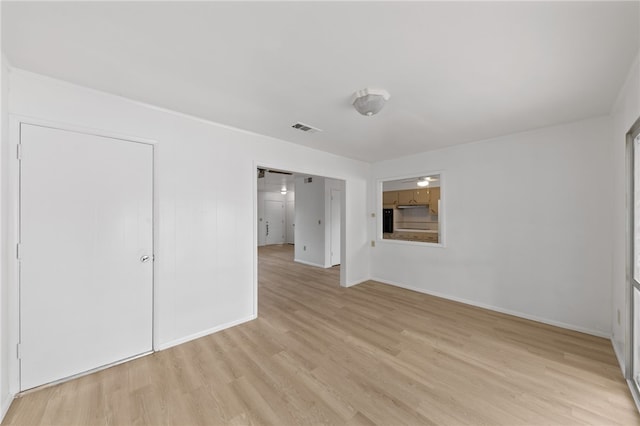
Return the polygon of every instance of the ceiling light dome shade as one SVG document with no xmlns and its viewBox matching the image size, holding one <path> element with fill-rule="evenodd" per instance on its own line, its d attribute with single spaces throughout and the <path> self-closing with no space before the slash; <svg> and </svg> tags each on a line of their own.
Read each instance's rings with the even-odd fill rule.
<svg viewBox="0 0 640 426">
<path fill-rule="evenodd" d="M 365 88 L 354 93 L 352 97 L 352 103 L 355 109 L 361 114 L 367 116 L 371 116 L 379 112 L 383 107 L 386 101 L 390 98 L 390 94 L 386 90 L 380 89 L 373 89 Z"/>
</svg>

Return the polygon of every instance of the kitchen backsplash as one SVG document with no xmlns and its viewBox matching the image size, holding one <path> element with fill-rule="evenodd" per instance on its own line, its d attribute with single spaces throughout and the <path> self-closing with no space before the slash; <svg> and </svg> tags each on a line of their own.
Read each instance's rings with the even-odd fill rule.
<svg viewBox="0 0 640 426">
<path fill-rule="evenodd" d="M 394 209 L 394 229 L 409 229 L 432 230 L 438 230 L 438 215 L 432 215 L 427 208 L 413 208 L 409 209 Z"/>
</svg>

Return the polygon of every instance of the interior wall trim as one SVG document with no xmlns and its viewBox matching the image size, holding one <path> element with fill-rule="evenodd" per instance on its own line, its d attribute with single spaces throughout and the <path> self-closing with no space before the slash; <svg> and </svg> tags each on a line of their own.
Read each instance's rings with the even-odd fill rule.
<svg viewBox="0 0 640 426">
<path fill-rule="evenodd" d="M 6 395 L 5 396 L 1 403 L 0 410 L 0 422 L 4 419 L 15 397 L 15 394 L 10 393 Z"/>
<path fill-rule="evenodd" d="M 239 325 L 243 323 L 251 321 L 257 318 L 255 314 L 248 317 L 242 318 L 238 320 L 233 321 L 214 327 L 173 340 L 163 343 L 158 344 L 156 350 L 158 351 L 165 350 L 178 345 L 221 331 L 225 329 Z"/>
<path fill-rule="evenodd" d="M 477 307 L 537 322 L 587 334 L 612 340 L 611 333 L 604 332 L 548 319 L 490 305 L 437 292 L 430 291 L 423 289 L 388 280 L 372 277 L 371 280 L 390 285 L 449 300 L 458 302 Z"/>
<path fill-rule="evenodd" d="M 295 262 L 306 265 L 311 266 L 317 267 L 325 269 L 328 268 L 328 267 L 322 264 L 311 262 L 294 258 L 294 262 Z"/>
</svg>

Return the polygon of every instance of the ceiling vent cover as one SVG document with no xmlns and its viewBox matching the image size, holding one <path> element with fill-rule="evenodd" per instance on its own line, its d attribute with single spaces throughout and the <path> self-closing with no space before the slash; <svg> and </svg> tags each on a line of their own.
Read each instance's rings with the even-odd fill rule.
<svg viewBox="0 0 640 426">
<path fill-rule="evenodd" d="M 300 122 L 298 122 L 291 126 L 291 127 L 307 133 L 314 133 L 322 131 L 322 130 Z"/>
</svg>

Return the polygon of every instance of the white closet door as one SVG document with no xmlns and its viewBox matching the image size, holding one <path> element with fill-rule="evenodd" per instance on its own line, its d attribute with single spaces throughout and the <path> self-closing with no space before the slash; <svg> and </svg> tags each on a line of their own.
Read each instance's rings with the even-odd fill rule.
<svg viewBox="0 0 640 426">
<path fill-rule="evenodd" d="M 153 282 L 152 147 L 146 144 L 44 127 L 22 124 L 21 129 L 22 159 L 20 169 L 20 370 L 21 390 L 25 390 L 135 356 L 152 350 L 152 324 Z"/>
<path fill-rule="evenodd" d="M 265 229 L 266 233 L 265 244 L 267 245 L 284 243 L 285 238 L 284 235 L 285 231 L 284 224 L 284 201 L 265 200 Z"/>
</svg>

